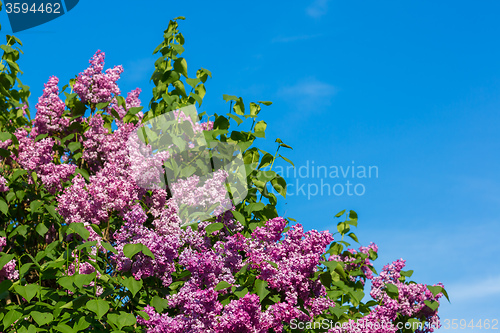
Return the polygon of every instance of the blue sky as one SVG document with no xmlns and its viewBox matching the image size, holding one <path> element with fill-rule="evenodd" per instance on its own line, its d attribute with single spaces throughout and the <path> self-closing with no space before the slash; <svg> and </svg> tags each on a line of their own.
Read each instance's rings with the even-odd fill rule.
<svg viewBox="0 0 500 333">
<path fill-rule="evenodd" d="M 475 320 L 500 319 L 500 268 L 498 256 L 500 249 L 500 154 L 500 56 L 498 15 L 500 3 L 496 1 L 349 1 L 323 0 L 307 1 L 199 2 L 163 1 L 135 2 L 86 0 L 58 19 L 16 34 L 24 43 L 21 67 L 25 72 L 23 82 L 32 88 L 32 108 L 51 74 L 58 76 L 63 84 L 87 67 L 89 59 L 98 48 L 106 52 L 106 68 L 120 64 L 126 69 L 119 82 L 124 93 L 138 87 L 143 88 L 142 101 L 147 107 L 152 86 L 148 81 L 154 67 L 152 52 L 160 42 L 169 19 L 182 15 L 188 19 L 179 24 L 184 37 L 189 74 L 193 76 L 200 66 L 211 70 L 214 76 L 207 84 L 207 97 L 200 111 L 223 114 L 229 110 L 221 94 L 241 95 L 245 101 L 270 100 L 274 103 L 259 114 L 268 124 L 267 139 L 258 145 L 273 152 L 277 136 L 293 147 L 294 151 L 282 151 L 299 167 L 308 165 L 343 168 L 376 166 L 379 177 L 300 178 L 288 175 L 288 182 L 302 184 L 313 191 L 322 182 L 345 189 L 343 195 L 293 193 L 279 205 L 279 212 L 296 219 L 308 229 L 335 230 L 334 214 L 344 209 L 354 209 L 359 215 L 358 237 L 365 246 L 372 241 L 379 245 L 378 267 L 402 257 L 418 282 L 433 284 L 444 282 L 453 303 L 442 303 L 441 319 Z M 346 181 L 364 189 L 364 195 L 347 195 Z M 6 13 L 0 13 L 3 35 L 10 33 Z M 458 332 L 473 332 L 468 328 Z"/>
</svg>

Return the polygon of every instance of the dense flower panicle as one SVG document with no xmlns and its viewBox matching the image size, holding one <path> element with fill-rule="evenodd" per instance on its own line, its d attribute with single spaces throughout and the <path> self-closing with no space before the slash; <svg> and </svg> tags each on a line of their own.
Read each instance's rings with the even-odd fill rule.
<svg viewBox="0 0 500 333">
<path fill-rule="evenodd" d="M 87 189 L 87 185 L 84 178 L 81 174 L 77 174 L 72 181 L 72 185 L 64 189 L 63 193 L 58 196 L 58 204 L 57 211 L 64 219 L 70 223 L 83 223 L 89 221 L 93 223 L 99 223 L 99 221 L 96 217 L 96 209 L 92 204 Z"/>
<path fill-rule="evenodd" d="M 58 77 L 52 76 L 46 84 L 45 83 L 43 93 L 35 107 L 37 111 L 31 136 L 34 137 L 41 134 L 54 134 L 58 132 L 62 132 L 69 126 L 70 122 L 69 118 L 62 117 L 65 109 L 65 104 L 59 97 L 59 89 L 57 85 L 59 81 Z"/>
<path fill-rule="evenodd" d="M 283 323 L 289 322 L 293 319 L 308 320 L 335 304 L 326 297 L 326 292 L 321 283 L 310 281 L 318 266 L 320 255 L 324 249 L 334 238 L 328 233 L 321 233 L 314 231 L 304 233 L 300 225 L 295 226 L 281 239 L 282 232 L 287 223 L 282 217 L 268 221 L 264 227 L 256 228 L 250 240 L 239 233 L 231 234 L 235 230 L 239 230 L 238 222 L 233 220 L 232 214 L 225 214 L 217 219 L 223 222 L 226 227 L 214 233 L 221 240 L 212 245 L 204 229 L 211 223 L 201 222 L 196 231 L 190 228 L 183 229 L 180 240 L 187 246 L 179 256 L 179 263 L 191 273 L 190 278 L 180 289 L 178 293 L 167 297 L 169 307 L 181 313 L 173 318 L 158 314 L 151 308 L 147 312 L 151 317 L 149 321 L 139 320 L 147 326 L 147 332 L 158 332 L 158 325 L 164 325 L 164 332 L 267 332 L 270 328 L 277 332 L 283 332 Z M 247 263 L 262 273 L 257 277 L 268 281 L 270 290 L 286 293 L 287 297 L 286 301 L 277 303 L 262 311 L 258 295 L 249 294 L 223 307 L 217 299 L 217 294 L 226 293 L 226 289 L 217 292 L 213 289 L 221 280 L 235 285 L 235 274 Z M 309 315 L 299 309 L 299 297 L 309 313 Z M 275 262 L 278 266 L 277 270 L 266 261 Z M 278 281 L 288 278 L 284 275 L 292 276 L 284 281 Z M 246 258 L 240 253 L 248 253 Z"/>
<path fill-rule="evenodd" d="M 175 269 L 174 261 L 178 256 L 178 249 L 180 246 L 178 235 L 174 234 L 165 235 L 161 235 L 153 230 L 144 226 L 147 216 L 140 205 L 135 205 L 131 209 L 124 217 L 126 222 L 119 231 L 115 232 L 113 236 L 117 244 L 116 248 L 119 254 L 114 256 L 117 270 L 126 271 L 131 270 L 133 275 L 137 280 L 143 277 L 154 276 L 160 278 L 166 287 L 172 282 L 171 274 Z M 142 253 L 137 254 L 133 261 L 123 255 L 123 247 L 127 244 L 141 244 L 146 245 L 153 254 L 155 259 L 150 258 Z"/>
<path fill-rule="evenodd" d="M 414 283 L 406 284 L 400 280 L 402 270 L 405 266 L 405 260 L 399 259 L 385 266 L 379 276 L 372 278 L 372 287 L 370 295 L 379 303 L 369 314 L 356 322 L 351 320 L 346 328 L 336 328 L 328 331 L 334 333 L 346 333 L 357 332 L 368 333 L 372 332 L 387 333 L 395 333 L 399 329 L 393 324 L 400 314 L 408 318 L 422 318 L 431 324 L 439 323 L 439 318 L 436 311 L 429 308 L 424 302 L 427 301 L 438 301 L 443 294 L 439 292 L 435 297 L 425 284 L 418 284 Z M 390 297 L 385 290 L 387 284 L 394 284 L 398 289 L 398 295 L 396 299 Z M 418 329 L 414 332 L 421 333 L 426 333 L 435 331 L 433 325 L 423 325 L 421 329 Z"/>
<path fill-rule="evenodd" d="M 303 228 L 300 224 L 293 225 L 284 235 L 284 239 L 276 244 L 271 241 L 278 238 L 278 234 L 284 224 L 278 218 L 266 223 L 268 236 L 260 229 L 256 229 L 258 238 L 248 243 L 247 254 L 252 267 L 259 269 L 262 273 L 257 277 L 268 282 L 269 287 L 284 293 L 286 302 L 297 307 L 301 300 L 309 311 L 310 315 L 305 317 L 311 318 L 335 304 L 330 300 L 320 300 L 326 296 L 326 290 L 319 280 L 315 281 L 310 279 L 316 271 L 326 246 L 333 241 L 333 236 L 328 232 L 320 232 L 313 230 L 304 233 Z M 270 241 L 262 243 L 259 238 L 269 239 Z M 277 267 L 272 266 L 269 262 L 275 263 Z"/>
<path fill-rule="evenodd" d="M 171 185 L 172 196 L 179 208 L 182 205 L 204 209 L 208 213 L 217 216 L 228 210 L 233 206 L 232 202 L 227 193 L 225 182 L 228 176 L 227 170 L 219 169 L 204 181 L 202 185 L 200 183 L 200 179 L 196 174 L 186 179 L 181 179 Z M 215 203 L 218 206 L 212 212 L 206 209 L 210 209 Z"/>
<path fill-rule="evenodd" d="M 116 83 L 123 71 L 123 67 L 120 65 L 107 69 L 103 74 L 105 53 L 98 50 L 93 57 L 89 60 L 90 66 L 83 72 L 79 74 L 73 87 L 74 91 L 78 94 L 83 103 L 89 102 L 93 104 L 111 102 L 114 96 L 118 96 L 121 92 Z"/>
<path fill-rule="evenodd" d="M 261 332 L 263 333 L 268 332 L 267 325 L 263 325 L 262 321 L 264 316 L 261 310 L 260 301 L 258 296 L 254 294 L 248 294 L 240 299 L 231 301 L 231 302 L 223 308 L 222 315 L 217 319 L 217 323 L 215 328 L 215 332 L 220 333 L 246 333 Z"/>
<path fill-rule="evenodd" d="M 5 192 L 9 191 L 9 187 L 7 185 L 7 181 L 4 177 L 0 175 L 0 192 Z"/>
<path fill-rule="evenodd" d="M 54 139 L 48 137 L 37 141 L 23 128 L 16 130 L 15 134 L 19 142 L 19 151 L 18 156 L 13 158 L 24 168 L 29 171 L 35 171 L 37 175 L 42 181 L 48 191 L 53 194 L 62 190 L 61 182 L 69 180 L 76 170 L 76 165 L 72 164 L 58 164 L 54 163 L 55 155 L 53 149 L 55 143 Z"/>
</svg>

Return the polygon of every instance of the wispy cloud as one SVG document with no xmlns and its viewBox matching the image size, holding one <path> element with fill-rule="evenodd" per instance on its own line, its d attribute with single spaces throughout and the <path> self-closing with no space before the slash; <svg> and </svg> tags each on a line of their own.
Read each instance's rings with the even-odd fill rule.
<svg viewBox="0 0 500 333">
<path fill-rule="evenodd" d="M 311 5 L 306 8 L 306 12 L 308 16 L 315 18 L 318 18 L 324 15 L 328 12 L 328 8 L 329 0 L 315 0 Z"/>
<path fill-rule="evenodd" d="M 459 283 L 449 284 L 445 286 L 448 293 L 452 302 L 468 302 L 473 299 L 483 298 L 488 297 L 495 297 L 495 295 L 500 295 L 500 275 L 495 277 L 491 277 Z"/>
<path fill-rule="evenodd" d="M 304 35 L 290 36 L 285 37 L 281 36 L 276 37 L 270 42 L 275 43 L 287 43 L 291 42 L 307 40 L 321 36 L 322 34 L 307 35 L 303 34 Z"/>
<path fill-rule="evenodd" d="M 303 111 L 307 110 L 309 115 L 316 114 L 321 114 L 325 108 L 331 105 L 332 99 L 336 94 L 337 90 L 334 86 L 328 83 L 320 81 L 313 77 L 308 77 L 300 80 L 293 85 L 281 87 L 276 94 L 278 98 L 282 99 L 289 104 L 292 109 L 296 110 L 289 115 L 295 114 L 298 116 L 303 117 Z"/>
<path fill-rule="evenodd" d="M 278 91 L 278 95 L 283 97 L 300 98 L 326 98 L 328 99 L 335 95 L 337 90 L 333 85 L 323 82 L 319 81 L 313 77 L 309 77 L 301 80 L 295 84 L 291 86 L 287 86 L 283 87 Z"/>
</svg>

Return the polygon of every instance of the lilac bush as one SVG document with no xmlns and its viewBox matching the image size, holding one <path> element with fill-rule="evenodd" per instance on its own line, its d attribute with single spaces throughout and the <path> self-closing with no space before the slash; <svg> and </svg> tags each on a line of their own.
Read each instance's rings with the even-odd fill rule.
<svg viewBox="0 0 500 333">
<path fill-rule="evenodd" d="M 105 53 L 99 50 L 90 60 L 90 65 L 61 89 L 58 78 L 50 77 L 37 104 L 35 119 L 30 119 L 29 90 L 19 82 L 17 39 L 7 35 L 0 74 L 4 95 L 0 97 L 0 315 L 0 324 L 5 332 L 49 332 L 108 331 L 185 332 L 433 332 L 433 324 L 439 325 L 438 308 L 440 298 L 447 293 L 441 284 L 430 286 L 408 281 L 411 271 L 403 271 L 404 261 L 398 260 L 387 266 L 378 275 L 373 265 L 378 249 L 374 244 L 354 250 L 344 238 L 358 239 L 349 229 L 358 225 L 354 211 L 337 213 L 336 218 L 345 217 L 338 225 L 336 233 L 304 229 L 303 225 L 279 216 L 276 210 L 277 198 L 270 188 L 286 196 L 286 181 L 272 170 L 272 164 L 282 155 L 266 153 L 255 146 L 257 139 L 265 136 L 266 122 L 257 119 L 262 107 L 270 105 L 266 100 L 252 103 L 246 108 L 241 97 L 223 95 L 230 104 L 230 112 L 194 122 L 182 113 L 181 107 L 202 104 L 210 71 L 200 68 L 192 79 L 188 77 L 186 60 L 182 57 L 184 37 L 178 30 L 177 20 L 172 20 L 164 34 L 164 40 L 154 52 L 161 54 L 151 78 L 155 85 L 148 111 L 143 111 L 138 87 L 123 97 L 117 82 L 124 70 L 121 66 L 105 69 Z M 193 173 L 163 188 L 147 188 L 142 182 L 161 178 L 162 167 L 173 157 L 162 151 L 146 159 L 127 150 L 130 138 L 145 122 L 169 111 L 188 124 L 193 132 L 202 133 L 208 143 L 229 142 L 240 147 L 247 170 L 248 193 L 243 202 L 233 205 L 226 197 L 227 170 L 212 170 L 215 176 L 201 184 L 199 174 Z M 180 216 L 181 206 L 211 207 L 213 217 L 185 225 Z M 371 300 L 365 301 L 364 287 L 371 280 Z M 409 329 L 402 324 L 421 323 L 420 329 Z M 278 149 L 291 148 L 277 138 Z M 250 131 L 243 130 L 247 119 L 251 120 Z M 325 321 L 336 326 L 322 327 Z M 297 323 L 308 324 L 297 330 Z M 185 84 L 192 88 L 188 94 Z"/>
</svg>

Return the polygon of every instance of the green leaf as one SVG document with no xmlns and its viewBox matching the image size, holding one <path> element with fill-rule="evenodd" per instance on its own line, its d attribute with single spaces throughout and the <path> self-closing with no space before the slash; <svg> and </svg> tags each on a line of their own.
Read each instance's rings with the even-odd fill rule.
<svg viewBox="0 0 500 333">
<path fill-rule="evenodd" d="M 386 293 L 393 298 L 398 296 L 399 294 L 399 290 L 397 286 L 393 284 L 389 283 L 388 282 L 385 286 Z"/>
<path fill-rule="evenodd" d="M 446 300 L 450 301 L 448 295 L 446 291 L 443 287 L 439 286 L 427 286 L 428 290 L 435 296 L 440 293 L 444 293 L 442 294 L 448 299 Z M 412 273 L 414 272 L 412 271 L 407 271 Z M 405 276 L 411 276 L 411 274 L 407 275 Z M 403 275 L 403 271 L 402 274 L 400 275 Z"/>
<path fill-rule="evenodd" d="M 179 73 L 183 74 L 186 78 L 188 77 L 187 70 L 187 63 L 185 59 L 181 57 L 182 58 L 177 58 L 174 62 L 174 70 Z"/>
<path fill-rule="evenodd" d="M 4 215 L 8 215 L 8 206 L 6 202 L 2 199 L 0 197 L 0 210 Z"/>
<path fill-rule="evenodd" d="M 286 186 L 287 188 L 286 181 L 279 175 L 277 175 L 271 182 L 272 185 L 275 190 L 285 198 L 286 198 Z"/>
<path fill-rule="evenodd" d="M 29 284 L 25 286 L 18 285 L 14 287 L 15 291 L 22 296 L 29 302 L 30 302 L 32 298 L 36 295 L 40 287 L 38 285 L 34 284 Z"/>
<path fill-rule="evenodd" d="M 130 277 L 123 280 L 122 283 L 132 294 L 132 297 L 136 297 L 135 296 L 140 289 L 142 288 L 143 284 L 143 283 L 142 279 L 138 280 L 137 281 L 134 277 Z"/>
<path fill-rule="evenodd" d="M 428 300 L 425 300 L 424 303 L 425 304 L 432 310 L 434 311 L 438 309 L 439 305 L 439 302 L 435 301 L 432 301 L 432 302 Z"/>
<path fill-rule="evenodd" d="M 216 231 L 221 230 L 224 226 L 224 224 L 219 222 L 215 223 L 213 223 L 205 227 L 205 232 L 206 230 L 207 234 L 210 234 Z"/>
<path fill-rule="evenodd" d="M 347 235 L 355 241 L 355 242 L 359 243 L 357 236 L 352 232 Z"/>
<path fill-rule="evenodd" d="M 261 132 L 265 132 L 267 126 L 266 122 L 262 120 L 256 123 L 254 129 L 254 133 Z"/>
<path fill-rule="evenodd" d="M 45 205 L 45 208 L 54 219 L 59 220 L 59 216 L 55 209 L 55 207 L 51 205 Z"/>
<path fill-rule="evenodd" d="M 229 283 L 225 281 L 222 281 L 220 282 L 216 285 L 214 289 L 217 291 L 225 289 L 231 287 L 231 283 L 230 285 Z"/>
<path fill-rule="evenodd" d="M 3 320 L 4 327 L 7 328 L 9 327 L 22 316 L 22 312 L 12 309 L 6 314 Z"/>
<path fill-rule="evenodd" d="M 187 78 L 186 81 L 186 83 L 190 86 L 194 88 L 198 85 L 197 84 L 201 82 L 202 81 L 198 78 Z"/>
<path fill-rule="evenodd" d="M 346 221 L 347 223 L 356 227 L 357 227 L 357 223 L 358 217 L 356 212 L 351 210 L 349 213 L 349 217 L 348 221 Z"/>
<path fill-rule="evenodd" d="M 11 139 L 12 135 L 11 133 L 7 132 L 0 132 L 0 141 L 4 142 L 10 139 Z"/>
<path fill-rule="evenodd" d="M 74 279 L 73 278 L 72 276 L 66 276 L 59 278 L 57 281 L 57 283 L 65 289 L 74 292 L 76 292 L 76 290 L 73 284 Z M 69 306 L 71 306 L 70 304 Z"/>
<path fill-rule="evenodd" d="M 4 293 L 5 291 L 9 290 L 9 289 L 12 285 L 13 284 L 10 280 L 6 279 L 0 283 L 0 294 Z"/>
<path fill-rule="evenodd" d="M 96 106 L 96 110 L 102 110 L 106 108 L 109 104 L 109 102 L 106 102 L 102 103 L 98 103 Z"/>
<path fill-rule="evenodd" d="M 256 293 L 259 297 L 261 303 L 263 300 L 270 292 L 267 288 L 268 283 L 269 282 L 258 279 L 256 279 L 255 282 L 255 289 Z"/>
<path fill-rule="evenodd" d="M 38 231 L 36 232 L 42 236 L 44 236 L 47 232 L 49 230 L 45 225 L 44 223 L 39 223 L 36 227 L 36 229 L 34 230 Z"/>
<path fill-rule="evenodd" d="M 238 98 L 236 96 L 232 95 L 223 94 L 223 98 L 225 102 L 229 102 L 227 101 L 232 100 L 236 101 Z"/>
<path fill-rule="evenodd" d="M 152 258 L 152 259 L 156 259 L 155 258 L 153 254 L 150 250 L 149 248 L 142 244 L 126 244 L 123 249 L 124 254 L 127 258 L 132 259 L 134 255 L 138 253 L 138 252 L 142 252 L 143 254 Z"/>
<path fill-rule="evenodd" d="M 8 158 L 10 155 L 11 154 L 9 150 L 1 148 L 0 149 L 0 156 L 5 157 L 3 158 Z"/>
<path fill-rule="evenodd" d="M 278 156 L 284 160 L 289 163 L 295 168 L 294 163 L 289 159 L 281 155 Z"/>
<path fill-rule="evenodd" d="M 77 150 L 81 148 L 81 143 L 79 142 L 72 142 L 68 144 L 68 150 L 69 148 L 71 152 L 75 152 Z"/>
<path fill-rule="evenodd" d="M 63 333 L 75 333 L 76 331 L 68 325 L 61 323 L 54 327 L 54 328 L 59 331 Z"/>
<path fill-rule="evenodd" d="M 154 296 L 152 300 L 151 305 L 155 308 L 156 312 L 161 313 L 164 309 L 168 308 L 168 301 L 165 299 L 161 298 L 158 296 Z"/>
<path fill-rule="evenodd" d="M 335 215 L 336 219 L 337 218 L 341 216 L 345 213 L 346 210 L 344 210 L 340 212 Z"/>
<path fill-rule="evenodd" d="M 234 106 L 233 107 L 234 112 L 239 115 L 244 115 L 245 109 L 243 101 L 244 100 L 240 97 L 239 97 L 236 102 Z"/>
<path fill-rule="evenodd" d="M 227 113 L 227 116 L 231 117 L 232 119 L 236 121 L 239 126 L 242 122 L 243 124 L 243 120 L 239 117 L 236 115 L 230 114 L 232 113 Z"/>
<path fill-rule="evenodd" d="M 10 178 L 10 182 L 12 183 L 19 177 L 26 174 L 28 172 L 25 170 L 19 169 L 21 170 L 16 170 L 12 175 Z"/>
<path fill-rule="evenodd" d="M 118 251 L 110 244 L 106 242 L 102 241 L 101 242 L 101 246 L 102 246 L 107 250 L 113 253 L 118 254 Z"/>
<path fill-rule="evenodd" d="M 108 302 L 105 301 L 101 299 L 97 299 L 95 300 L 91 300 L 86 303 L 86 308 L 97 314 L 97 319 L 101 319 L 109 310 L 110 308 Z"/>
<path fill-rule="evenodd" d="M 414 271 L 413 270 L 410 270 L 406 271 L 401 271 L 400 274 L 401 276 L 410 277 L 412 276 Z"/>
<path fill-rule="evenodd" d="M 40 207 L 42 204 L 42 202 L 38 200 L 37 200 L 30 202 L 30 209 L 32 213 L 37 212 Z"/>
<path fill-rule="evenodd" d="M 258 103 L 260 103 L 264 105 L 268 106 L 272 104 L 272 102 L 268 101 L 258 101 Z"/>
<path fill-rule="evenodd" d="M 134 315 L 130 313 L 120 312 L 120 314 L 111 313 L 107 315 L 108 321 L 116 325 L 120 330 L 125 326 L 131 326 L 135 324 L 136 323 L 136 319 Z"/>
<path fill-rule="evenodd" d="M 321 282 L 324 286 L 328 288 L 331 286 L 332 280 L 332 276 L 330 272 L 322 272 L 319 277 Z"/>
<path fill-rule="evenodd" d="M 246 224 L 246 220 L 244 216 L 240 212 L 236 211 L 233 211 L 231 212 L 232 214 L 238 221 L 239 222 L 243 225 L 245 226 Z"/>
<path fill-rule="evenodd" d="M 76 274 L 72 276 L 74 283 L 79 289 L 83 289 L 83 287 L 88 285 L 95 279 L 96 275 L 96 274 L 94 271 L 93 273 L 87 274 Z"/>
<path fill-rule="evenodd" d="M 31 316 L 39 326 L 42 326 L 47 324 L 51 322 L 54 318 L 52 314 L 50 313 L 43 313 L 36 311 L 32 311 L 30 314 Z"/>
<path fill-rule="evenodd" d="M 252 102 L 251 104 L 250 102 L 250 115 L 255 117 L 256 116 L 257 116 L 261 109 L 260 105 L 257 104 Z"/>
<path fill-rule="evenodd" d="M 86 228 L 83 223 L 70 223 L 67 230 L 67 234 L 69 234 L 73 232 L 77 234 L 83 238 L 85 240 L 87 240 L 90 235 L 90 233 Z"/>
</svg>

